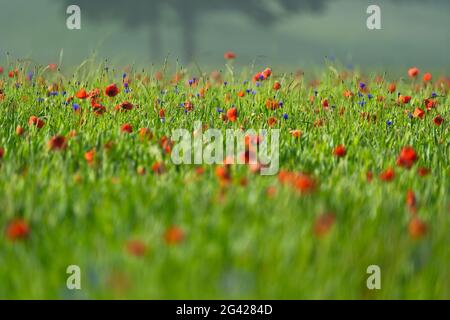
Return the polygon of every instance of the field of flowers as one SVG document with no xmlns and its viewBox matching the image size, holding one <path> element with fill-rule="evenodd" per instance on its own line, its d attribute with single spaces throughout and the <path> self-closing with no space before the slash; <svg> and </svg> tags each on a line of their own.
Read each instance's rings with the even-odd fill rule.
<svg viewBox="0 0 450 320">
<path fill-rule="evenodd" d="M 391 79 L 388 74 L 366 74 L 326 64 L 322 74 L 282 73 L 267 67 L 240 69 L 232 65 L 233 53 L 226 53 L 227 62 L 222 71 L 203 72 L 197 68 L 168 70 L 115 69 L 107 64 L 85 63 L 69 75 L 55 65 L 37 66 L 8 63 L 0 69 L 0 298 L 267 298 L 307 299 L 328 298 L 370 299 L 393 298 L 450 298 L 450 198 L 450 133 L 448 122 L 450 115 L 450 80 L 412 67 L 400 79 Z M 171 137 L 173 129 L 184 128 L 194 132 L 194 121 L 201 121 L 203 128 L 234 129 L 280 129 L 279 170 L 276 175 L 259 175 L 260 165 L 240 165 L 229 162 L 217 165 L 175 165 L 170 157 L 175 144 Z M 81 271 L 81 290 L 69 290 L 66 286 L 68 265 L 78 265 Z M 369 265 L 379 265 L 381 272 L 381 290 L 369 290 L 366 285 Z M 247 139 L 247 153 L 258 146 L 260 136 Z"/>
</svg>

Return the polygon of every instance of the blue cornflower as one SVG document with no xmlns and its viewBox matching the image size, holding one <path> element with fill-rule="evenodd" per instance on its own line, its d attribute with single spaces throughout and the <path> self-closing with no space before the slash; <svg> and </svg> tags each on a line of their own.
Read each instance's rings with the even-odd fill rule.
<svg viewBox="0 0 450 320">
<path fill-rule="evenodd" d="M 387 126 L 391 126 L 392 125 L 392 121 L 391 120 L 387 120 L 386 122 Z"/>
<path fill-rule="evenodd" d="M 72 105 L 73 110 L 75 111 L 79 109 L 79 105 L 75 103 Z"/>
<path fill-rule="evenodd" d="M 254 89 L 251 93 L 254 95 L 257 93 L 256 89 L 255 91 Z"/>
<path fill-rule="evenodd" d="M 365 105 L 365 101 L 363 100 L 357 103 L 362 107 Z"/>
<path fill-rule="evenodd" d="M 125 82 L 124 85 L 125 88 L 128 88 L 129 86 L 128 82 Z"/>
<path fill-rule="evenodd" d="M 223 85 L 224 83 L 224 86 L 227 86 L 228 82 L 226 81 L 224 81 Z"/>
<path fill-rule="evenodd" d="M 369 94 L 367 95 L 368 99 L 372 99 L 373 97 L 373 95 L 371 94 Z"/>
<path fill-rule="evenodd" d="M 434 99 L 437 95 L 434 91 L 431 96 L 432 96 Z"/>
<path fill-rule="evenodd" d="M 362 82 L 361 81 L 359 85 L 360 89 L 364 89 L 366 85 L 364 85 L 366 84 Z"/>
<path fill-rule="evenodd" d="M 224 110 L 218 107 L 217 106 L 216 111 L 219 113 L 223 113 L 224 111 Z"/>
<path fill-rule="evenodd" d="M 261 86 L 261 82 L 257 81 L 259 82 L 256 82 L 256 87 L 260 87 Z"/>
<path fill-rule="evenodd" d="M 358 97 L 363 97 L 363 93 L 362 95 L 359 91 L 358 93 Z"/>
<path fill-rule="evenodd" d="M 122 78 L 126 78 L 127 74 L 125 73 L 123 73 L 122 76 Z"/>
<path fill-rule="evenodd" d="M 284 112 L 283 117 L 286 121 L 288 119 L 288 115 L 289 114 L 285 113 Z"/>
</svg>

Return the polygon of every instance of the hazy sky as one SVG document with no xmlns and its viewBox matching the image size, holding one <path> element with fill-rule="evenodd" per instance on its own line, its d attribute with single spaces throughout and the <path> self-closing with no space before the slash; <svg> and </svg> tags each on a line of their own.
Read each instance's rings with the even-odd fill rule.
<svg viewBox="0 0 450 320">
<path fill-rule="evenodd" d="M 283 15 L 276 23 L 266 27 L 255 22 L 242 12 L 218 10 L 196 16 L 195 49 L 194 59 L 201 65 L 223 64 L 223 51 L 232 50 L 239 56 L 238 63 L 249 65 L 255 58 L 257 64 L 307 68 L 322 62 L 325 56 L 332 56 L 347 64 L 359 65 L 365 67 L 401 68 L 416 65 L 420 67 L 450 72 L 450 1 L 442 1 L 348 0 L 327 1 L 324 12 L 314 14 L 310 13 Z M 31 58 L 44 64 L 59 60 L 60 49 L 64 48 L 64 64 L 69 65 L 78 64 L 97 50 L 97 57 L 111 58 L 121 64 L 136 63 L 144 65 L 153 62 L 161 65 L 163 58 L 150 55 L 150 25 L 144 25 L 138 28 L 128 28 L 127 23 L 118 17 L 113 20 L 99 22 L 91 15 L 87 15 L 81 6 L 82 30 L 67 30 L 65 7 L 59 0 L 0 0 L 0 65 L 5 64 L 5 52 L 9 51 L 14 57 Z M 158 47 L 162 55 L 169 54 L 170 59 L 183 58 L 184 50 L 182 39 L 183 24 L 172 10 L 166 10 L 159 13 L 162 21 L 158 28 L 161 40 Z M 369 4 L 378 4 L 381 8 L 382 30 L 369 31 L 366 27 L 366 9 Z M 71 2 L 76 5 L 77 0 Z"/>
</svg>

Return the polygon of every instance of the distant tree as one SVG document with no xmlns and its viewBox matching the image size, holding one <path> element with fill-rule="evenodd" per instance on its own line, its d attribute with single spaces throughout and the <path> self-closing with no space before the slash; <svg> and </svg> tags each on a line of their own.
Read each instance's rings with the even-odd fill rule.
<svg viewBox="0 0 450 320">
<path fill-rule="evenodd" d="M 178 17 L 178 22 L 182 27 L 182 38 L 184 50 L 184 58 L 190 62 L 195 52 L 195 35 L 198 18 L 214 12 L 231 12 L 246 15 L 261 26 L 269 26 L 291 13 L 306 12 L 320 12 L 324 7 L 326 0 L 132 0 L 122 1 L 100 0 L 65 0 L 66 6 L 73 4 L 80 6 L 83 15 L 95 21 L 102 21 L 106 20 L 117 21 L 121 20 L 129 28 L 136 28 L 147 25 L 150 29 L 150 36 L 151 52 L 154 57 L 161 57 L 161 32 L 162 26 L 161 15 L 165 8 L 173 9 Z"/>
</svg>

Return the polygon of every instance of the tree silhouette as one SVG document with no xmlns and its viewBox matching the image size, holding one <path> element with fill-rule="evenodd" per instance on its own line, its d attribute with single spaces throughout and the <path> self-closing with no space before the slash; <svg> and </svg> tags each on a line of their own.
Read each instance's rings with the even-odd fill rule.
<svg viewBox="0 0 450 320">
<path fill-rule="evenodd" d="M 66 6 L 73 4 L 80 6 L 83 15 L 95 21 L 102 21 L 106 20 L 115 21 L 122 20 L 126 27 L 133 28 L 148 26 L 150 30 L 150 40 L 152 57 L 161 57 L 161 16 L 164 10 L 168 8 L 174 11 L 182 28 L 182 38 L 184 50 L 184 58 L 188 63 L 194 57 L 195 49 L 195 35 L 198 18 L 216 12 L 230 12 L 247 16 L 260 26 L 269 26 L 291 13 L 306 12 L 319 12 L 323 10 L 327 0 L 228 0 L 224 1 L 214 0 L 132 0 L 122 1 L 100 0 L 66 0 Z"/>
</svg>

